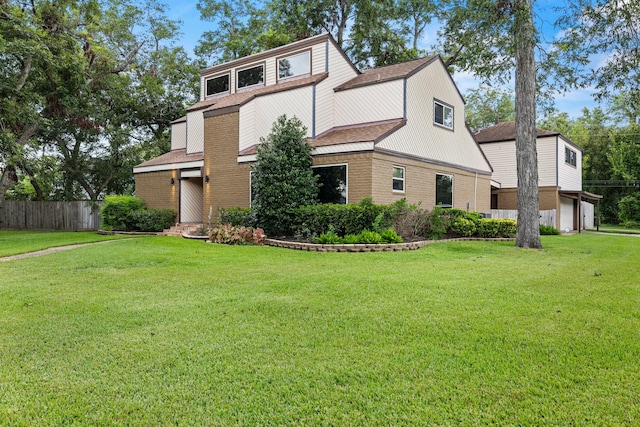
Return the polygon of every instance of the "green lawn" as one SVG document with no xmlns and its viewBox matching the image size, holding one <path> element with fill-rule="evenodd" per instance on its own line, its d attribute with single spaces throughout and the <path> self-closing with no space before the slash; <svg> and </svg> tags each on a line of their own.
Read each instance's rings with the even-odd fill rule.
<svg viewBox="0 0 640 427">
<path fill-rule="evenodd" d="M 218 246 L 178 238 L 154 237 L 115 242 L 0 264 L 0 425 L 265 425 L 385 425 L 636 425 L 640 424 L 640 240 L 636 237 L 579 234 L 543 237 L 544 251 L 515 249 L 512 242 L 454 242 L 433 244 L 417 251 L 382 253 L 312 253 L 265 247 Z"/>
<path fill-rule="evenodd" d="M 627 228 L 617 224 L 601 224 L 599 228 L 599 232 L 617 233 L 628 234 L 640 234 L 640 229 L 633 229 Z M 596 228 L 594 228 L 589 231 L 596 231 Z"/>
<path fill-rule="evenodd" d="M 131 235 L 100 235 L 95 232 L 58 232 L 54 231 L 48 232 L 16 231 L 0 230 L 0 257 L 4 257 L 28 252 L 32 252 L 54 247 L 111 240 L 123 238 L 131 238 Z"/>
</svg>

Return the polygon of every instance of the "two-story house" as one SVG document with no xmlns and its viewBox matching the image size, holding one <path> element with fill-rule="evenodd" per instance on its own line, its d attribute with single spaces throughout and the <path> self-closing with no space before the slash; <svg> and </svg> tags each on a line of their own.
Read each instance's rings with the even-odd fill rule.
<svg viewBox="0 0 640 427">
<path fill-rule="evenodd" d="M 599 200 L 601 196 L 582 191 L 582 148 L 560 133 L 538 129 L 536 142 L 538 165 L 539 204 L 540 210 L 556 210 L 556 228 L 560 230 L 579 230 L 584 227 L 582 208 L 583 199 Z M 503 122 L 477 132 L 474 136 L 493 167 L 493 187 L 491 197 L 491 209 L 513 210 L 517 209 L 517 186 L 516 147 L 515 143 L 516 131 L 515 122 Z"/>
<path fill-rule="evenodd" d="M 403 198 L 412 203 L 421 202 L 424 207 L 440 205 L 483 212 L 490 211 L 491 167 L 464 122 L 464 100 L 439 56 L 433 56 L 362 72 L 358 71 L 330 35 L 321 35 L 201 70 L 201 100 L 187 110 L 186 116 L 172 123 L 171 152 L 134 167 L 136 194 L 151 207 L 171 208 L 179 212 L 179 222 L 206 223 L 209 211 L 238 206 L 249 207 L 251 202 L 251 166 L 256 160 L 256 144 L 270 132 L 274 121 L 282 114 L 300 119 L 307 128 L 309 142 L 313 148 L 313 166 L 325 189 L 320 195 L 321 202 L 353 203 L 371 195 L 376 203 L 387 204 Z"/>
</svg>

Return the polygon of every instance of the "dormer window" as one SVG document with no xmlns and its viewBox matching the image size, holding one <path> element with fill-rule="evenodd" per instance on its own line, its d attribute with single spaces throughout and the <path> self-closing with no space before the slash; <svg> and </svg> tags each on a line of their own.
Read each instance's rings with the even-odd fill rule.
<svg viewBox="0 0 640 427">
<path fill-rule="evenodd" d="M 244 69 L 237 72 L 237 88 L 239 89 L 247 87 L 262 85 L 264 84 L 264 64 L 253 66 L 253 67 Z"/>
<path fill-rule="evenodd" d="M 434 101 L 434 123 L 441 126 L 445 127 L 452 130 L 454 126 L 453 107 L 447 105 L 438 101 Z"/>
<path fill-rule="evenodd" d="M 306 51 L 304 52 L 289 56 L 284 58 L 278 59 L 278 79 L 280 80 L 295 76 L 310 74 L 310 51 Z"/>
<path fill-rule="evenodd" d="M 228 93 L 230 90 L 230 77 L 229 73 L 224 75 L 218 76 L 213 78 L 207 79 L 205 84 L 206 86 L 206 96 L 210 96 L 219 94 L 224 93 Z"/>
</svg>

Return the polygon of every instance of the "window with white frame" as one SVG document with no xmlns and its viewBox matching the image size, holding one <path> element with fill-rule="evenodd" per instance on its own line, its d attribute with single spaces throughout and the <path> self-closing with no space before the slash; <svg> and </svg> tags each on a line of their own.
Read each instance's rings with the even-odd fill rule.
<svg viewBox="0 0 640 427">
<path fill-rule="evenodd" d="M 230 75 L 228 74 L 217 76 L 217 77 L 207 79 L 205 84 L 206 88 L 206 96 L 210 96 L 223 93 L 228 93 L 230 90 Z"/>
<path fill-rule="evenodd" d="M 301 75 L 310 74 L 310 52 L 308 51 L 286 57 L 278 60 L 278 79 L 284 79 L 295 76 Z"/>
<path fill-rule="evenodd" d="M 255 86 L 264 84 L 264 65 L 262 64 L 253 67 L 237 71 L 237 88 L 240 89 L 241 88 Z"/>
<path fill-rule="evenodd" d="M 440 206 L 444 208 L 453 208 L 452 198 L 453 192 L 453 176 L 445 174 L 436 174 L 436 198 L 435 202 L 436 206 Z"/>
<path fill-rule="evenodd" d="M 575 166 L 577 165 L 577 155 L 576 151 L 573 150 L 568 147 L 565 146 L 565 162 L 570 165 Z"/>
<path fill-rule="evenodd" d="M 392 183 L 392 188 L 394 192 L 405 192 L 405 168 L 398 166 L 393 166 Z"/>
<path fill-rule="evenodd" d="M 454 124 L 453 107 L 447 105 L 438 101 L 434 101 L 434 123 L 453 130 Z"/>
<path fill-rule="evenodd" d="M 342 164 L 340 165 L 314 166 L 313 169 L 314 174 L 318 177 L 319 188 L 318 199 L 320 203 L 347 204 L 347 164 Z"/>
</svg>

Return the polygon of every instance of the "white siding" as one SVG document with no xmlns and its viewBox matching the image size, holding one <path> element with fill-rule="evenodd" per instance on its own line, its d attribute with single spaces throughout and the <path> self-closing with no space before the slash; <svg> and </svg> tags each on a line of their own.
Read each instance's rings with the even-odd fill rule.
<svg viewBox="0 0 640 427">
<path fill-rule="evenodd" d="M 239 150 L 249 147 L 259 142 L 259 138 L 267 136 L 271 131 L 274 123 L 279 116 L 286 114 L 288 118 L 295 116 L 300 119 L 308 129 L 307 135 L 310 135 L 312 122 L 312 87 L 304 87 L 293 90 L 286 91 L 258 97 L 240 109 L 241 122 L 240 133 Z M 254 109 L 252 121 L 251 119 L 250 109 Z"/>
<path fill-rule="evenodd" d="M 185 223 L 201 223 L 202 221 L 203 197 L 202 178 L 192 178 L 188 179 L 180 179 L 180 217 L 179 221 Z"/>
<path fill-rule="evenodd" d="M 183 149 L 186 148 L 186 122 L 176 123 L 171 125 L 171 150 Z"/>
<path fill-rule="evenodd" d="M 557 154 L 556 151 L 557 143 L 556 145 L 557 136 L 552 137 L 538 138 L 536 148 L 537 150 L 539 186 L 557 186 L 556 163 Z M 515 148 L 515 140 L 513 144 Z M 517 173 L 514 168 L 514 173 Z"/>
<path fill-rule="evenodd" d="M 327 78 L 317 85 L 316 94 L 316 135 L 320 134 L 336 126 L 334 88 L 347 81 L 357 76 L 357 73 L 333 43 L 328 43 L 328 58 L 329 74 Z M 326 58 L 325 43 L 313 49 L 313 73 L 321 73 L 325 71 L 325 60 L 320 58 Z"/>
<path fill-rule="evenodd" d="M 574 205 L 573 207 L 574 200 L 564 197 L 560 197 L 560 227 L 563 232 L 567 229 L 572 230 L 574 229 L 573 213 L 574 215 Z"/>
<path fill-rule="evenodd" d="M 493 168 L 492 179 L 500 183 L 501 188 L 513 188 L 517 187 L 516 157 L 515 150 L 515 141 L 508 141 L 506 142 L 498 142 L 481 144 L 480 146 Z"/>
<path fill-rule="evenodd" d="M 483 171 L 490 172 L 490 167 L 465 125 L 464 116 L 464 103 L 447 71 L 440 62 L 435 62 L 410 77 L 407 82 L 407 125 L 397 131 L 376 146 L 394 151 Z M 454 129 L 450 130 L 434 124 L 434 98 L 447 104 L 454 108 Z"/>
<path fill-rule="evenodd" d="M 362 123 L 374 122 L 383 120 L 403 118 L 403 80 L 395 80 L 389 82 L 336 92 L 335 95 L 335 125 L 338 126 Z"/>
<path fill-rule="evenodd" d="M 275 58 L 269 58 L 265 60 L 265 86 L 273 85 L 277 83 L 276 77 L 277 71 L 277 62 Z"/>
<path fill-rule="evenodd" d="M 194 153 L 203 152 L 204 146 L 204 119 L 202 110 L 187 112 L 187 137 L 186 150 L 187 154 Z"/>
<path fill-rule="evenodd" d="M 562 190 L 573 190 L 582 191 L 582 152 L 579 148 L 560 137 L 558 141 L 558 184 Z M 576 152 L 576 166 L 573 166 L 565 162 L 565 146 Z"/>
<path fill-rule="evenodd" d="M 239 109 L 239 151 L 246 149 L 257 143 L 255 109 L 256 102 L 250 102 Z"/>
</svg>

